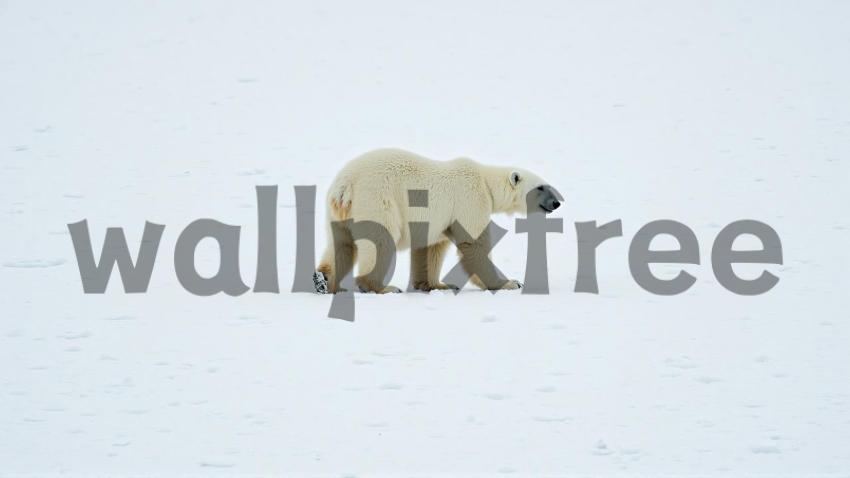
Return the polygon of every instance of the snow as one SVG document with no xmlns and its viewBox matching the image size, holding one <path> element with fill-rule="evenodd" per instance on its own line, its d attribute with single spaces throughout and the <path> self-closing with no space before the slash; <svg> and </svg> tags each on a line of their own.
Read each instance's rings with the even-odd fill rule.
<svg viewBox="0 0 850 478">
<path fill-rule="evenodd" d="M 0 4 L 0 197 L 3 239 L 0 260 L 0 461 L 6 474 L 136 475 L 241 474 L 369 475 L 764 474 L 807 476 L 850 473 L 850 328 L 847 293 L 849 221 L 850 69 L 848 62 L 850 4 L 838 2 L 331 2 L 7 2 Z M 295 250 L 294 185 L 317 185 L 320 197 L 340 165 L 358 153 L 393 145 L 440 159 L 465 155 L 494 164 L 515 164 L 538 172 L 565 194 L 564 233 L 548 235 L 550 296 L 476 292 L 356 296 L 356 322 L 328 319 L 331 296 L 289 293 Z M 196 297 L 183 290 L 173 272 L 174 242 L 185 225 L 202 216 L 242 226 L 242 277 L 251 286 L 256 263 L 256 185 L 279 185 L 278 252 L 282 294 Z M 107 227 L 123 227 L 132 251 L 137 250 L 145 220 L 166 225 L 148 293 L 124 294 L 116 271 L 105 295 L 84 295 L 66 224 L 88 219 L 97 257 Z M 711 243 L 721 227 L 747 217 L 771 224 L 783 241 L 784 265 L 765 267 L 780 277 L 779 285 L 760 297 L 735 296 L 716 283 L 710 266 Z M 643 291 L 630 277 L 626 255 L 632 235 L 650 220 L 676 218 L 696 231 L 702 264 L 684 266 L 698 281 L 682 295 L 661 298 Z M 607 222 L 622 218 L 624 235 L 599 246 L 599 295 L 575 293 L 576 221 Z M 495 263 L 511 278 L 524 279 L 525 236 L 513 233 L 513 218 L 499 217 L 495 221 L 511 231 L 494 250 Z M 202 274 L 217 270 L 217 250 L 203 242 L 196 258 Z M 406 287 L 407 256 L 400 255 L 394 285 Z M 740 265 L 741 276 L 756 277 L 765 266 Z M 659 266 L 656 273 L 671 278 L 679 267 Z M 317 249 L 324 246 L 324 229 L 317 228 Z"/>
</svg>

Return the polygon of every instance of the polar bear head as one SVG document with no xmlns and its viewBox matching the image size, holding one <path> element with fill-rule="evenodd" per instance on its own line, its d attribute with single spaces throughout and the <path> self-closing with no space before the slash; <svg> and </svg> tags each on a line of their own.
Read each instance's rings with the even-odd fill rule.
<svg viewBox="0 0 850 478">
<path fill-rule="evenodd" d="M 494 198 L 498 205 L 497 209 L 504 212 L 524 214 L 534 212 L 542 212 L 548 215 L 560 206 L 563 199 L 560 193 L 541 178 L 532 172 L 522 169 L 512 168 L 514 169 L 504 169 L 497 182 L 500 187 L 494 188 Z"/>
</svg>

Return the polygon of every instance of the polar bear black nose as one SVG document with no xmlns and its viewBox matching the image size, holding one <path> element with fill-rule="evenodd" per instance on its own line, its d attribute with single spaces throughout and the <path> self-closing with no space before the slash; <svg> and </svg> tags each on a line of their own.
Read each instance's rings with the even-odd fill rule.
<svg viewBox="0 0 850 478">
<path fill-rule="evenodd" d="M 552 203 L 552 210 L 553 210 L 557 209 L 560 205 L 560 203 L 558 200 L 554 200 Z"/>
</svg>

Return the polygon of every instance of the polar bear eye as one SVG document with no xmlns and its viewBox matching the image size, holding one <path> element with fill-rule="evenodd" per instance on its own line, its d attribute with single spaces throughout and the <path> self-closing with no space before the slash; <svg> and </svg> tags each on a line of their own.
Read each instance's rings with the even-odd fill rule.
<svg viewBox="0 0 850 478">
<path fill-rule="evenodd" d="M 512 185 L 514 185 L 514 186 L 519 183 L 521 179 L 518 173 L 517 172 L 513 172 L 511 175 L 510 180 Z"/>
</svg>

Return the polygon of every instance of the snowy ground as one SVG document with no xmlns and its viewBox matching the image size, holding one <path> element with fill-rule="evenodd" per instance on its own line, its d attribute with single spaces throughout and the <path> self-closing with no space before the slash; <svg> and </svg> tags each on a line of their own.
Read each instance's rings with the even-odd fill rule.
<svg viewBox="0 0 850 478">
<path fill-rule="evenodd" d="M 261 3 L 223 2 L 50 2 L 0 1 L 0 193 L 3 245 L 0 256 L 0 474 L 259 474 L 285 471 L 327 475 L 535 474 L 850 475 L 850 325 L 848 309 L 850 134 L 850 4 L 843 2 L 431 2 Z M 182 289 L 173 273 L 173 242 L 186 224 L 203 216 L 242 226 L 242 275 L 252 285 L 256 253 L 255 185 L 278 184 L 281 286 L 289 290 L 294 260 L 294 185 L 317 185 L 322 196 L 336 168 L 359 152 L 394 145 L 436 158 L 463 156 L 535 170 L 566 194 L 564 235 L 549 235 L 550 296 L 476 292 L 358 296 L 355 323 L 326 318 L 331 297 L 290 293 L 196 298 Z M 135 252 L 145 220 L 167 225 L 148 294 L 125 295 L 115 274 L 106 295 L 84 295 L 66 224 L 88 218 L 98 253 L 106 227 L 122 225 Z M 696 230 L 703 264 L 685 267 L 699 279 L 692 289 L 676 297 L 651 296 L 632 281 L 627 264 L 628 241 L 646 221 L 676 218 Z M 710 266 L 711 243 L 721 227 L 743 217 L 773 225 L 783 241 L 785 264 L 767 267 L 782 280 L 770 293 L 755 297 L 734 296 L 715 281 Z M 607 242 L 599 250 L 600 295 L 573 293 L 576 265 L 575 221 L 623 219 L 624 237 Z M 526 237 L 511 232 L 496 248 L 496 263 L 511 277 L 523 279 Z M 214 245 L 197 254 L 202 272 L 218 267 Z M 406 285 L 407 258 L 401 255 L 394 284 Z M 496 220 L 513 231 L 512 218 Z"/>
</svg>

